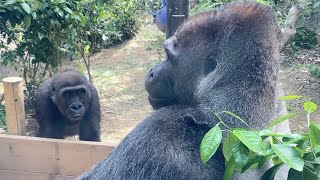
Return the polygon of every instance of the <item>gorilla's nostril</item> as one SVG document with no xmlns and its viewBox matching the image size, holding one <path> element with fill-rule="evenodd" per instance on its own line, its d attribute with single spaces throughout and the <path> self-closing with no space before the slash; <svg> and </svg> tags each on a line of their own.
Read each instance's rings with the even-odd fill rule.
<svg viewBox="0 0 320 180">
<path fill-rule="evenodd" d="M 73 110 L 77 110 L 79 109 L 75 106 L 71 106 L 71 109 Z"/>
<path fill-rule="evenodd" d="M 72 105 L 70 108 L 75 111 L 81 110 L 80 109 L 84 106 L 81 104 L 77 105 Z"/>
<path fill-rule="evenodd" d="M 154 72 L 151 72 L 150 75 L 151 78 L 153 78 L 154 74 Z"/>
</svg>

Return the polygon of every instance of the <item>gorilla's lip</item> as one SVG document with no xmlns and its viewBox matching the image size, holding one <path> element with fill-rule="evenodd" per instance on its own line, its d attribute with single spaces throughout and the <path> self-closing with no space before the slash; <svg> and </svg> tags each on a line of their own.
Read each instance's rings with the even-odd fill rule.
<svg viewBox="0 0 320 180">
<path fill-rule="evenodd" d="M 158 109 L 164 107 L 172 105 L 178 102 L 176 100 L 175 98 L 155 98 L 149 95 L 148 98 L 149 101 L 151 105 L 154 109 Z"/>
<path fill-rule="evenodd" d="M 157 98 L 153 97 L 150 95 L 148 96 L 149 100 L 156 102 L 166 102 L 173 101 L 176 99 L 174 97 L 170 98 Z"/>
<path fill-rule="evenodd" d="M 82 116 L 82 114 L 80 113 L 76 114 L 73 114 L 72 117 L 73 119 L 77 120 L 81 118 Z"/>
</svg>

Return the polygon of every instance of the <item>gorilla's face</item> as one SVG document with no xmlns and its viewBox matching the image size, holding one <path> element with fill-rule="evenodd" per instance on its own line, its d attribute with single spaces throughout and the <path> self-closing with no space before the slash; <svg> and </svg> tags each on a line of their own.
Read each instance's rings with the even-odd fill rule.
<svg viewBox="0 0 320 180">
<path fill-rule="evenodd" d="M 150 70 L 145 79 L 145 88 L 149 94 L 148 99 L 153 108 L 158 109 L 162 107 L 176 104 L 185 105 L 194 104 L 195 98 L 194 94 L 198 83 L 202 79 L 211 71 L 215 68 L 216 64 L 214 60 L 210 59 L 210 63 L 205 62 L 209 60 L 210 50 L 207 46 L 206 41 L 195 40 L 189 43 L 188 41 L 191 37 L 184 37 L 186 33 L 182 30 L 172 37 L 165 41 L 164 46 L 167 57 L 167 59 L 161 63 L 155 66 Z"/>
<path fill-rule="evenodd" d="M 90 94 L 85 85 L 79 85 L 77 86 L 67 87 L 61 88 L 58 92 L 54 92 L 52 99 L 61 113 L 70 121 L 78 121 L 82 119 L 87 109 L 89 100 L 90 98 Z"/>
</svg>

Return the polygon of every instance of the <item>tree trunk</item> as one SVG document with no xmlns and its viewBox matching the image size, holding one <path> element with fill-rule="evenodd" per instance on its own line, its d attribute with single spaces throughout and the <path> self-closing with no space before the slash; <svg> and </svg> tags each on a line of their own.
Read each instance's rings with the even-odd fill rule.
<svg viewBox="0 0 320 180">
<path fill-rule="evenodd" d="M 302 13 L 303 11 L 307 6 L 307 5 L 311 3 L 311 0 L 299 0 L 296 5 L 293 5 L 288 12 L 288 14 L 284 23 L 284 27 L 281 30 L 280 44 L 280 48 L 283 49 L 283 48 L 290 38 L 295 35 L 296 31 L 295 29 L 296 29 L 295 25 L 298 18 Z"/>
</svg>

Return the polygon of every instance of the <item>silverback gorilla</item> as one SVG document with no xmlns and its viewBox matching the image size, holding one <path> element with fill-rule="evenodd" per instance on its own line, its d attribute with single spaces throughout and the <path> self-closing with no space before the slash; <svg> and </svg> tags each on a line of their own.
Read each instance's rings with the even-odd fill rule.
<svg viewBox="0 0 320 180">
<path fill-rule="evenodd" d="M 221 149 L 205 164 L 201 163 L 199 149 L 200 143 L 206 132 L 219 121 L 207 110 L 210 109 L 214 112 L 229 111 L 233 112 L 244 118 L 253 129 L 260 129 L 266 126 L 282 109 L 284 104 L 277 101 L 276 98 L 280 92 L 277 81 L 279 54 L 277 38 L 280 30 L 275 21 L 275 15 L 270 7 L 258 3 L 238 2 L 229 4 L 216 10 L 202 13 L 191 18 L 178 28 L 176 34 L 165 42 L 166 60 L 150 70 L 145 79 L 145 87 L 149 94 L 149 102 L 157 110 L 130 132 L 108 157 L 99 163 L 90 171 L 83 175 L 78 179 L 87 180 L 160 180 L 164 179 L 173 180 L 183 179 L 194 180 L 222 180 L 225 168 L 223 155 Z M 267 163 L 263 167 L 241 174 L 234 174 L 233 179 L 250 180 L 257 180 L 272 165 Z M 242 123 L 230 116 L 226 115 L 221 118 L 231 127 L 244 127 Z M 277 173 L 278 179 L 286 179 L 286 173 Z M 282 124 L 282 131 L 289 131 L 288 124 Z"/>
<path fill-rule="evenodd" d="M 96 90 L 92 83 L 87 80 L 85 76 L 82 75 L 77 71 L 71 69 L 67 69 L 56 74 L 44 82 L 38 89 L 35 99 L 35 108 L 36 118 L 39 124 L 39 130 L 37 136 L 42 137 L 63 139 L 66 136 L 70 136 L 79 134 L 79 140 L 92 141 L 100 141 L 100 107 L 98 95 Z"/>
</svg>

